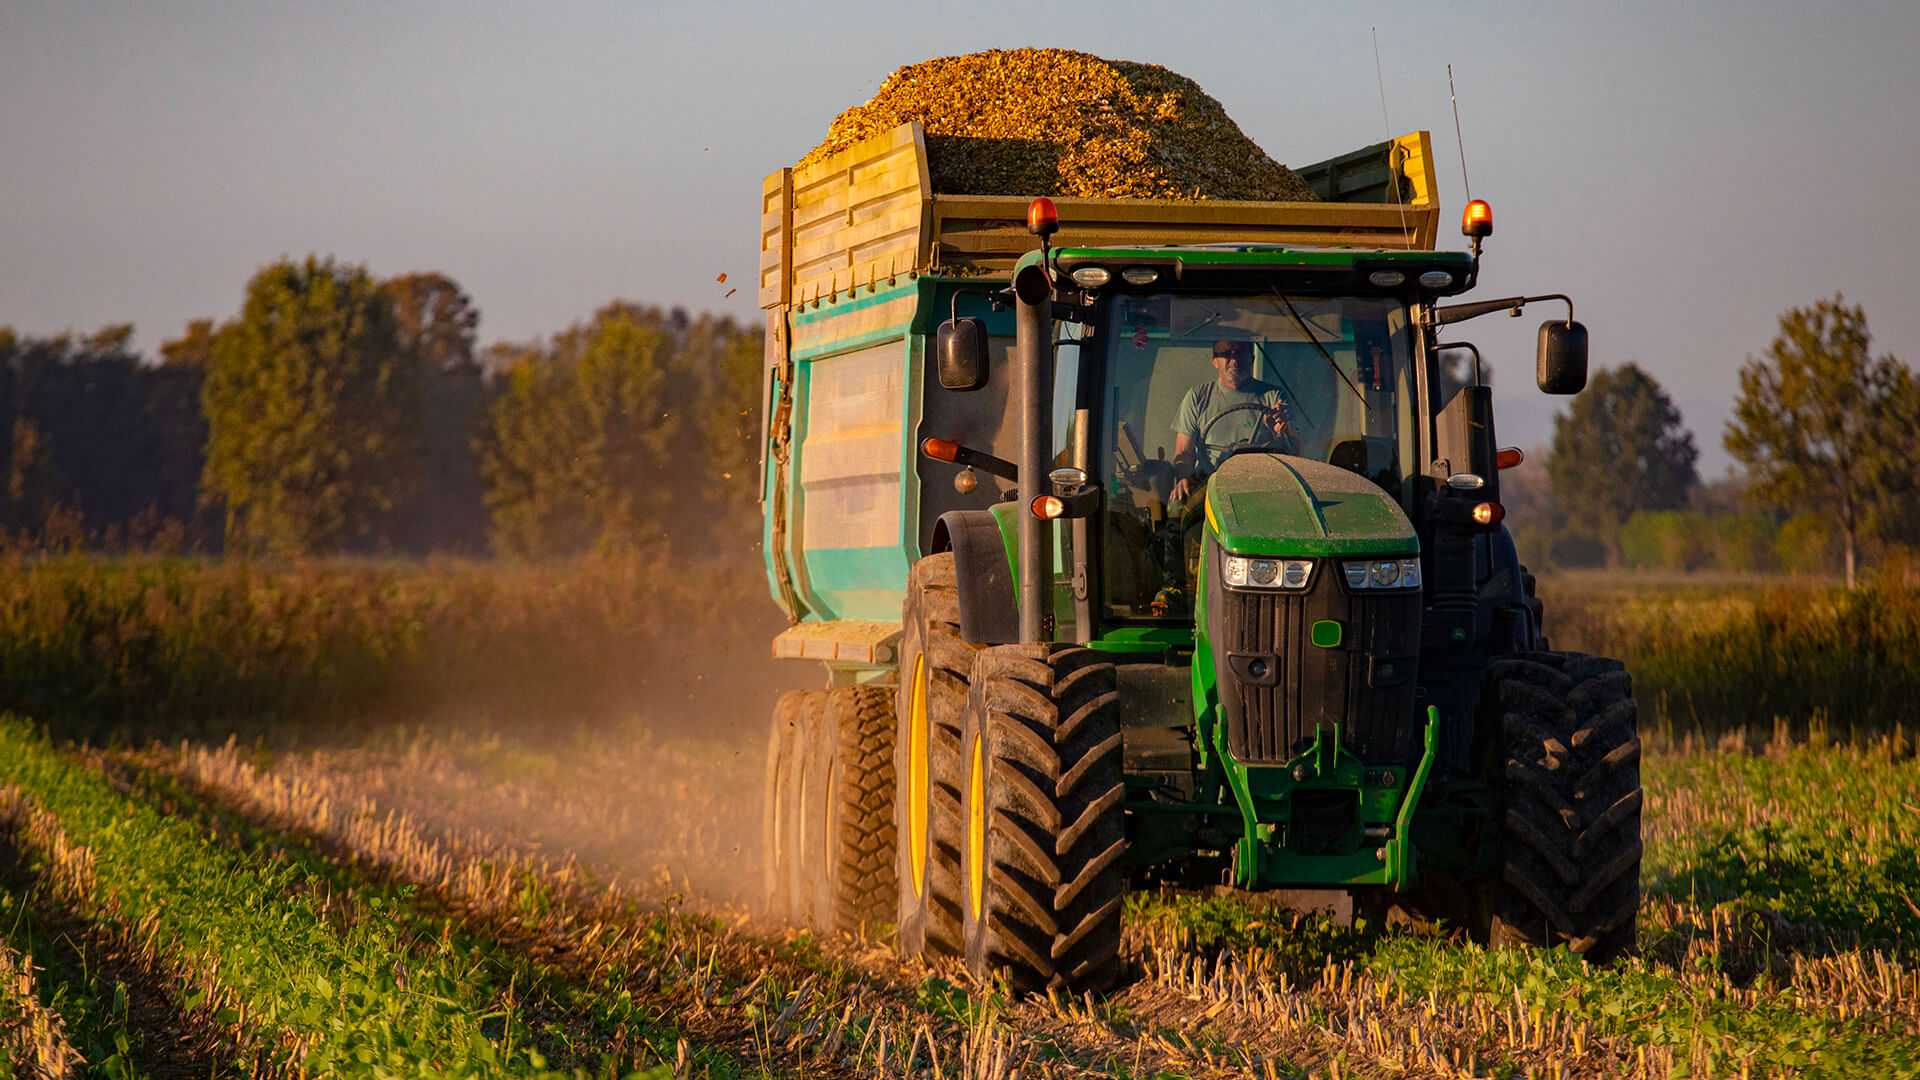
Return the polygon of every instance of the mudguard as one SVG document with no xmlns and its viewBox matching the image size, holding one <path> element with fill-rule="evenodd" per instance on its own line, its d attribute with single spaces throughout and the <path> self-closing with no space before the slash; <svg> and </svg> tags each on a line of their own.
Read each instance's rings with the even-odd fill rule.
<svg viewBox="0 0 1920 1080">
<path fill-rule="evenodd" d="M 990 510 L 957 510 L 944 513 L 936 522 L 931 539 L 931 553 L 951 550 L 955 557 L 962 639 L 974 644 L 1005 644 L 1018 642 L 1018 606 L 1009 554 L 1001 526 Z"/>
</svg>

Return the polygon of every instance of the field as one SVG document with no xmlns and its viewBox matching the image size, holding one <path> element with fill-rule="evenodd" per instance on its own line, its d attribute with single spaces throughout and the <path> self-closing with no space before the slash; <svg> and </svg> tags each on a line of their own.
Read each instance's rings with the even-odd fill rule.
<svg viewBox="0 0 1920 1080">
<path fill-rule="evenodd" d="M 1894 669 L 1910 597 L 1796 599 L 1762 590 L 1548 591 L 1563 644 L 1611 633 L 1650 654 L 1629 659 L 1668 680 L 1687 670 L 1676 650 L 1720 642 L 1719 665 L 1737 664 L 1744 633 L 1801 659 L 1793 679 L 1763 684 L 1794 702 L 1765 715 L 1648 707 L 1642 955 L 1604 972 L 1561 954 L 1487 952 L 1432 924 L 1336 927 L 1232 897 L 1135 895 L 1126 914 L 1127 985 L 1106 999 L 1013 1000 L 948 966 L 901 962 L 875 940 L 819 940 L 761 920 L 754 910 L 763 713 L 781 673 L 760 658 L 773 627 L 659 630 L 658 611 L 714 612 L 761 583 L 590 565 L 554 570 L 359 565 L 268 568 L 69 560 L 18 565 L 5 588 L 0 785 L 0 1041 L 18 1075 L 521 1075 L 1066 1077 L 1071 1076 L 1920 1076 L 1920 757 L 1890 710 L 1851 725 L 1808 657 L 1836 619 L 1883 668 L 1845 667 L 1835 685 Z"/>
</svg>

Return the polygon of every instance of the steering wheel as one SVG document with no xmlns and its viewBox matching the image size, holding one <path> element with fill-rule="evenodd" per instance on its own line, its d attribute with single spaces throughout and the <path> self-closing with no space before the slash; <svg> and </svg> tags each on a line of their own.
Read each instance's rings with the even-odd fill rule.
<svg viewBox="0 0 1920 1080">
<path fill-rule="evenodd" d="M 1245 411 L 1257 411 L 1263 414 L 1273 407 L 1261 403 L 1249 402 L 1231 406 L 1223 410 L 1204 426 L 1198 440 L 1211 451 L 1229 453 L 1240 450 L 1267 446 L 1278 442 L 1281 438 L 1270 425 L 1264 422 L 1257 424 L 1251 437 L 1236 443 L 1228 444 L 1216 444 L 1209 441 L 1207 437 L 1214 426 L 1227 417 L 1235 413 Z"/>
</svg>

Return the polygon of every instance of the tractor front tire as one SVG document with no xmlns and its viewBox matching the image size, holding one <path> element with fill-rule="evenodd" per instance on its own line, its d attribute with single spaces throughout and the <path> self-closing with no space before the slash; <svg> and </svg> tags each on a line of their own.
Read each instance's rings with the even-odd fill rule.
<svg viewBox="0 0 1920 1080">
<path fill-rule="evenodd" d="M 841 687 L 826 692 L 818 719 L 809 732 L 808 775 L 818 780 L 808 788 L 812 801 L 805 807 L 815 848 L 807 854 L 810 925 L 821 934 L 859 934 L 891 919 L 895 890 L 893 874 L 893 693 L 889 687 Z"/>
<path fill-rule="evenodd" d="M 1075 646 L 1024 644 L 990 647 L 976 658 L 961 747 L 967 780 L 962 797 L 963 940 L 967 966 L 976 979 L 1004 973 L 1011 990 L 1024 993 L 1059 988 L 1078 993 L 1108 989 L 1120 975 L 1120 917 L 1126 886 L 1122 861 L 1126 849 L 1122 744 L 1115 666 L 1100 652 Z"/>
<path fill-rule="evenodd" d="M 957 956 L 961 950 L 958 871 L 960 819 L 959 741 L 976 647 L 960 638 L 959 601 L 954 554 L 948 552 L 922 557 L 912 565 L 904 606 L 894 744 L 896 918 L 900 953 Z"/>
<path fill-rule="evenodd" d="M 1538 652 L 1504 656 L 1490 665 L 1485 699 L 1498 714 L 1504 749 L 1500 779 L 1502 872 L 1492 891 L 1487 935 L 1491 945 L 1564 946 L 1594 962 L 1606 963 L 1635 951 L 1640 887 L 1642 789 L 1639 774 L 1640 743 L 1630 677 L 1618 660 L 1576 653 Z"/>
</svg>

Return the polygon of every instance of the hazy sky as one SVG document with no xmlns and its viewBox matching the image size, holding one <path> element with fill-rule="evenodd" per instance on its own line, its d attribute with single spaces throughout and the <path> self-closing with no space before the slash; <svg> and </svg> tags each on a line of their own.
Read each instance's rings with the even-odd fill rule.
<svg viewBox="0 0 1920 1080">
<path fill-rule="evenodd" d="M 1907 262 L 1920 252 L 1920 4 L 1578 5 L 1463 6 L 1116 3 L 1094 5 L 860 4 L 89 3 L 0 0 L 0 323 L 35 335 L 132 321 L 147 352 L 197 317 L 231 317 L 254 270 L 284 255 L 330 254 L 383 275 L 434 268 L 455 277 L 481 307 L 483 342 L 553 333 L 615 297 L 758 318 L 753 297 L 759 181 L 821 140 L 834 114 L 866 99 L 891 69 L 937 55 L 1038 44 L 1162 64 L 1197 80 L 1278 161 L 1305 164 L 1423 127 L 1439 148 L 1443 246 L 1464 246 L 1454 226 L 1463 197 L 1445 71 L 1453 64 L 1474 194 L 1491 200 L 1497 218 L 1477 297 L 1557 291 L 1572 294 L 1600 365 L 1637 360 L 1670 390 L 1699 442 L 1707 475 L 1726 468 L 1720 437 L 1742 360 L 1765 349 L 1781 311 L 1841 292 L 1865 307 L 1879 349 L 1920 364 L 1920 307 L 1902 299 Z M 1532 389 L 1532 336 L 1543 307 L 1516 321 L 1495 315 L 1457 329 L 1486 352 L 1497 373 L 1502 442 L 1545 442 L 1557 402 Z M 1388 120 L 1373 63 L 1377 27 Z"/>
</svg>

